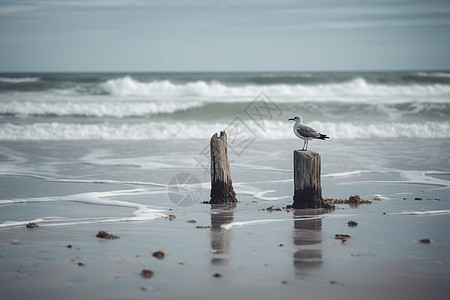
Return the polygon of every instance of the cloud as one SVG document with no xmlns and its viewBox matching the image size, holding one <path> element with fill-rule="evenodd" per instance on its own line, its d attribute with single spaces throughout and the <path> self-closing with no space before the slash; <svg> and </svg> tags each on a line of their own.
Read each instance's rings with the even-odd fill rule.
<svg viewBox="0 0 450 300">
<path fill-rule="evenodd" d="M 70 1 L 48 1 L 44 0 L 39 2 L 46 6 L 51 6 L 74 7 L 83 7 L 87 8 L 102 7 L 115 7 L 132 6 L 141 5 L 145 4 L 145 1 L 134 0 L 130 1 L 116 0 L 110 0 L 80 1 L 68 0 Z"/>
<path fill-rule="evenodd" d="M 321 21 L 304 23 L 305 24 L 299 24 L 280 26 L 275 26 L 276 29 L 297 31 L 308 30 L 341 30 L 346 29 L 350 30 L 355 29 L 372 29 L 381 28 L 385 29 L 390 28 L 419 27 L 446 26 L 450 26 L 450 19 L 442 17 L 438 18 L 426 19 L 428 18 L 410 20 L 412 19 L 400 20 L 402 19 L 394 20 L 366 20 L 344 21 L 335 21 L 325 22 Z"/>
<path fill-rule="evenodd" d="M 6 15 L 10 15 L 20 13 L 29 12 L 33 11 L 38 10 L 38 7 L 29 5 L 0 5 L 0 15 L 4 16 Z"/>
<path fill-rule="evenodd" d="M 408 2 L 400 1 L 375 3 L 361 2 L 350 5 L 352 1 L 343 2 L 341 5 L 331 7 L 320 5 L 314 5 L 303 7 L 298 7 L 290 10 L 284 9 L 276 10 L 276 13 L 280 16 L 284 23 L 274 26 L 279 29 L 290 30 L 328 30 L 390 28 L 405 28 L 439 26 L 450 26 L 450 3 L 436 1 L 430 0 L 437 5 L 432 5 L 416 2 Z"/>
</svg>

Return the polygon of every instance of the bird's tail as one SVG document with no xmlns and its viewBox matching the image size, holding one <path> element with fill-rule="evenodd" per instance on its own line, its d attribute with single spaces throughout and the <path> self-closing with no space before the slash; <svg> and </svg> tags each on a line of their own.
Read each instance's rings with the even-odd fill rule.
<svg viewBox="0 0 450 300">
<path fill-rule="evenodd" d="M 319 133 L 320 135 L 321 136 L 316 139 L 320 139 L 324 140 L 330 138 L 325 134 L 323 134 Z"/>
</svg>

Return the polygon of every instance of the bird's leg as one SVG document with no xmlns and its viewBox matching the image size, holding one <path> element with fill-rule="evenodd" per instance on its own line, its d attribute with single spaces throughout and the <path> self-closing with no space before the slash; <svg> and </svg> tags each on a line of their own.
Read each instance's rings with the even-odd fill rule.
<svg viewBox="0 0 450 300">
<path fill-rule="evenodd" d="M 306 146 L 304 150 L 306 151 L 307 150 L 308 142 L 310 141 L 306 140 L 305 141 Z"/>
<path fill-rule="evenodd" d="M 307 150 L 305 148 L 307 142 L 305 139 L 302 150 L 303 151 Z"/>
</svg>

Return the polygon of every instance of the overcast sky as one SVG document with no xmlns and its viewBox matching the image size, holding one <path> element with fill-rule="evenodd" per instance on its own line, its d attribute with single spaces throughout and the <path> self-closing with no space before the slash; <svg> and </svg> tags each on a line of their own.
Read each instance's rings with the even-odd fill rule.
<svg viewBox="0 0 450 300">
<path fill-rule="evenodd" d="M 0 71 L 243 71 L 317 71 L 450 69 L 450 0 L 328 0 L 226 0 L 222 1 L 206 0 L 122 0 L 50 1 L 42 0 L 28 1 L 12 0 L 8 1 L 0 0 Z"/>
</svg>

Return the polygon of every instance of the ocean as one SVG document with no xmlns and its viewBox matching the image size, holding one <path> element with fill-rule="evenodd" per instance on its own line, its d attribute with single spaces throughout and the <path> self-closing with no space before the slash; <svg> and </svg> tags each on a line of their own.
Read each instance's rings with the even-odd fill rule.
<svg viewBox="0 0 450 300">
<path fill-rule="evenodd" d="M 266 72 L 244 73 L 42 73 L 0 74 L 0 268 L 0 286 L 6 298 L 89 299 L 206 298 L 213 288 L 224 295 L 254 299 L 279 297 L 296 298 L 300 292 L 308 298 L 414 299 L 439 298 L 449 293 L 450 264 L 448 231 L 450 206 L 450 72 L 351 72 L 317 73 Z M 322 165 L 322 193 L 325 198 L 344 199 L 357 195 L 374 203 L 357 207 L 339 203 L 335 212 L 293 211 L 282 209 L 293 202 L 293 150 L 303 148 L 303 142 L 292 133 L 293 122 L 287 119 L 296 116 L 331 139 L 310 141 L 308 149 L 320 153 Z M 208 205 L 210 188 L 209 143 L 211 136 L 225 130 L 228 136 L 228 153 L 234 189 L 239 201 L 235 207 L 215 207 Z M 102 229 L 122 237 L 113 241 L 99 241 L 95 234 Z M 160 250 L 167 252 L 166 259 L 155 261 L 150 252 Z M 139 274 L 148 268 L 154 271 L 154 278 L 144 280 Z M 339 233 L 351 236 L 345 241 L 334 239 Z M 34 222 L 40 227 L 29 229 L 24 226 Z M 360 223 L 349 229 L 348 221 Z"/>
<path fill-rule="evenodd" d="M 450 91 L 450 72 L 400 72 L 396 73 L 197 73 L 63 74 L 0 74 L 0 140 L 156 140 L 200 138 L 204 133 L 224 129 L 237 117 L 260 139 L 277 140 L 291 137 L 287 118 L 298 114 L 303 116 L 304 122 L 336 139 L 408 138 L 429 139 L 449 137 Z M 271 104 L 271 108 L 252 118 L 258 107 L 252 107 L 252 102 Z M 254 122 L 257 117 L 264 123 Z"/>
</svg>

